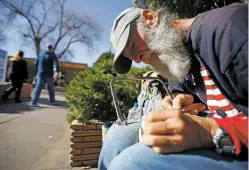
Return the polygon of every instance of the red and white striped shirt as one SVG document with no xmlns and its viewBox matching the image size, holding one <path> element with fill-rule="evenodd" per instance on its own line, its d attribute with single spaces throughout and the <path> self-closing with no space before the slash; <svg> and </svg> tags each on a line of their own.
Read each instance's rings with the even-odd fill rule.
<svg viewBox="0 0 249 170">
<path fill-rule="evenodd" d="M 248 119 L 243 113 L 243 112 L 238 111 L 234 106 L 221 92 L 211 77 L 209 72 L 204 65 L 200 69 L 200 73 L 204 81 L 206 92 L 207 104 L 208 108 L 207 113 L 209 113 L 216 121 L 219 125 L 221 127 L 225 129 L 229 133 L 232 138 L 235 145 L 236 149 L 235 153 L 238 155 L 241 151 L 241 149 L 242 143 L 246 145 L 248 148 Z M 219 111 L 223 112 L 221 117 L 221 113 Z M 225 112 L 225 117 L 224 115 Z"/>
<path fill-rule="evenodd" d="M 235 108 L 233 104 L 231 104 L 229 100 L 223 95 L 211 77 L 209 72 L 206 68 L 205 66 L 204 66 L 200 68 L 200 72 L 205 84 L 206 94 L 208 110 L 209 113 L 212 113 L 213 116 L 217 118 L 221 118 L 221 117 L 217 112 L 217 110 L 222 110 L 227 115 L 224 117 L 233 117 L 243 113 L 241 112 L 240 112 Z"/>
</svg>

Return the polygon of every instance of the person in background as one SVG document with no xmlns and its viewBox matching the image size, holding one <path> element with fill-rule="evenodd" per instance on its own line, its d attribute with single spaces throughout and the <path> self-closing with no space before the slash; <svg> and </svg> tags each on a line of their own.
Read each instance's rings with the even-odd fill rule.
<svg viewBox="0 0 249 170">
<path fill-rule="evenodd" d="M 151 64 L 156 71 L 169 80 L 172 100 L 167 96 L 162 103 L 163 109 L 151 111 L 143 120 L 142 125 L 143 132 L 140 142 L 136 140 L 139 125 L 135 124 L 127 125 L 114 125 L 108 131 L 99 158 L 99 170 L 107 170 L 145 170 L 163 169 L 170 170 L 210 170 L 232 170 L 237 169 L 244 170 L 248 169 L 248 4 L 235 3 L 231 5 L 202 13 L 193 18 L 173 20 L 168 10 L 160 9 L 156 11 L 138 8 L 128 8 L 119 15 L 114 22 L 110 39 L 116 51 L 113 64 L 117 73 L 124 74 L 130 70 L 132 62 Z M 183 108 L 200 102 L 206 106 L 202 111 L 193 110 L 193 112 Z"/>
<path fill-rule="evenodd" d="M 7 101 L 10 94 L 15 91 L 15 103 L 20 103 L 21 101 L 20 99 L 23 83 L 25 79 L 28 79 L 28 75 L 27 64 L 25 60 L 23 59 L 24 53 L 23 51 L 18 51 L 15 55 L 15 56 L 9 59 L 11 60 L 7 73 L 7 77 L 11 82 L 11 86 L 6 90 L 2 96 L 1 95 L 2 100 Z"/>
<path fill-rule="evenodd" d="M 48 45 L 47 48 L 46 52 L 45 52 L 38 56 L 36 61 L 37 71 L 36 78 L 36 82 L 33 93 L 31 99 L 29 106 L 38 106 L 38 102 L 42 88 L 43 88 L 46 81 L 47 85 L 50 99 L 50 104 L 54 105 L 55 104 L 55 80 L 57 79 L 59 68 L 58 60 L 57 57 L 54 52 L 54 48 L 52 45 Z"/>
</svg>

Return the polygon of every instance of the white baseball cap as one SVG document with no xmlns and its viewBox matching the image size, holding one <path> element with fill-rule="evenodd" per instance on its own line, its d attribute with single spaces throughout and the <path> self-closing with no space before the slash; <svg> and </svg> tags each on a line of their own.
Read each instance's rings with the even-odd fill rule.
<svg viewBox="0 0 249 170">
<path fill-rule="evenodd" d="M 124 74 L 128 72 L 130 70 L 132 62 L 129 58 L 124 56 L 122 53 L 127 43 L 130 33 L 131 27 L 131 23 L 136 20 L 140 16 L 143 9 L 135 7 L 132 7 L 125 10 L 115 19 L 111 32 L 110 40 L 115 50 L 115 55 L 113 63 L 114 70 L 118 73 L 120 74 Z"/>
</svg>

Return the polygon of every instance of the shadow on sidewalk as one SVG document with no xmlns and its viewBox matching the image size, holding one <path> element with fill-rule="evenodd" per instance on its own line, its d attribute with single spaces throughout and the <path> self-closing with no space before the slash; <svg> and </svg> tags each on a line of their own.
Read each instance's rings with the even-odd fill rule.
<svg viewBox="0 0 249 170">
<path fill-rule="evenodd" d="M 24 102 L 20 103 L 14 103 L 14 100 L 10 100 L 6 102 L 1 101 L 0 104 L 0 115 L 1 113 L 13 114 L 24 114 L 26 112 L 32 111 L 44 108 L 52 107 L 61 108 L 67 108 L 67 104 L 66 101 L 56 101 L 56 105 L 51 105 L 48 99 L 46 98 L 40 98 L 39 101 L 39 107 L 30 107 L 29 104 L 30 99 L 21 100 Z"/>
<path fill-rule="evenodd" d="M 24 112 L 31 111 L 35 110 L 35 108 L 30 107 L 27 102 L 23 101 L 23 103 L 14 103 L 14 101 L 13 100 L 9 100 L 11 101 L 3 102 L 1 100 L 0 105 L 0 115 L 1 113 L 16 114 L 23 114 Z"/>
<path fill-rule="evenodd" d="M 56 100 L 56 105 L 53 106 L 56 107 L 67 108 L 67 104 L 66 101 Z M 51 105 L 49 101 L 49 99 L 45 98 L 40 98 L 39 100 L 39 104 L 47 105 Z"/>
</svg>

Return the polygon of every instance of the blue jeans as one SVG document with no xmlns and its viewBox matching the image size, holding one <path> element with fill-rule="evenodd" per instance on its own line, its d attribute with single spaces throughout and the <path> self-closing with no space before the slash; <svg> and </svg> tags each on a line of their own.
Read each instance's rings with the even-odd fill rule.
<svg viewBox="0 0 249 170">
<path fill-rule="evenodd" d="M 44 86 L 45 82 L 47 82 L 48 89 L 49 93 L 50 101 L 51 103 L 55 102 L 55 92 L 54 87 L 55 89 L 55 84 L 54 80 L 52 76 L 47 77 L 37 76 L 37 80 L 36 83 L 32 96 L 30 103 L 31 104 L 37 104 L 40 96 L 41 91 Z"/>
<path fill-rule="evenodd" d="M 218 155 L 215 151 L 206 149 L 172 154 L 157 154 L 154 150 L 147 146 L 141 143 L 138 143 L 138 132 L 139 124 L 130 124 L 132 125 L 125 126 L 113 125 L 108 131 L 100 154 L 98 166 L 99 170 L 161 170 L 216 170 L 233 170 L 237 169 L 242 170 L 246 170 L 248 166 L 248 160 L 236 160 L 235 157 L 224 156 Z"/>
</svg>

